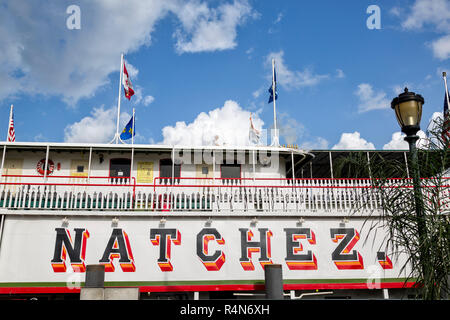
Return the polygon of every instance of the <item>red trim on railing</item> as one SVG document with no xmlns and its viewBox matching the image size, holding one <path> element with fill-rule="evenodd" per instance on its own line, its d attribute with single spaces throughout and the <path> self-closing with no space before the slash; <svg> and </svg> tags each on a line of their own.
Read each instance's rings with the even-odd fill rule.
<svg viewBox="0 0 450 320">
<path fill-rule="evenodd" d="M 0 182 L 1 185 L 58 186 L 72 186 L 113 187 L 133 187 L 133 196 L 137 187 L 153 187 L 155 192 L 156 187 L 171 187 L 184 188 L 193 187 L 236 188 L 318 188 L 341 189 L 367 189 L 378 188 L 369 185 L 365 186 L 355 185 L 310 185 L 312 184 L 302 185 L 291 184 L 285 185 L 246 185 L 234 183 L 228 184 L 156 184 L 156 181 L 164 179 L 170 180 L 172 177 L 155 177 L 152 184 L 136 184 L 136 177 L 109 177 L 93 176 L 88 179 L 122 179 L 129 182 L 121 184 L 107 183 L 82 183 L 76 184 L 72 183 L 18 182 Z M 344 183 L 355 180 L 366 181 L 370 181 L 370 178 L 294 178 L 296 179 L 288 178 L 216 178 L 194 177 L 176 177 L 177 180 L 207 180 L 211 181 L 215 180 L 224 181 L 234 180 L 245 181 L 294 181 L 298 182 L 303 181 L 335 181 Z M 42 178 L 42 176 L 32 175 L 1 175 L 4 177 L 9 177 Z M 49 176 L 46 178 L 81 178 L 86 179 L 89 177 L 71 176 Z M 380 188 L 413 188 L 412 184 L 405 186 L 384 186 Z M 388 181 L 405 180 L 413 180 L 410 178 L 389 178 Z M 442 180 L 450 180 L 450 177 L 443 177 Z M 436 186 L 426 186 L 425 184 L 424 188 L 432 188 Z M 424 180 L 430 180 L 434 178 L 420 178 Z M 450 187 L 450 185 L 443 185 L 440 187 Z M 133 178 L 133 184 L 131 181 Z"/>
</svg>

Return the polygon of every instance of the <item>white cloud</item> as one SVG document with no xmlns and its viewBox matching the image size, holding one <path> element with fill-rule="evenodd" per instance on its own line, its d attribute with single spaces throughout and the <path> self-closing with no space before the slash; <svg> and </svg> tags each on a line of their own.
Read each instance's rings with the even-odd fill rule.
<svg viewBox="0 0 450 320">
<path fill-rule="evenodd" d="M 275 65 L 276 71 L 277 83 L 287 89 L 298 89 L 304 87 L 314 86 L 318 84 L 325 79 L 327 79 L 330 77 L 327 73 L 326 75 L 314 74 L 313 71 L 306 67 L 303 71 L 291 71 L 284 62 L 284 51 L 282 50 L 278 52 L 271 52 L 266 58 L 265 65 L 270 66 L 270 70 L 272 70 L 272 59 L 275 59 Z M 270 73 L 270 80 L 272 77 L 272 73 Z"/>
<path fill-rule="evenodd" d="M 450 58 L 450 34 L 445 36 L 444 36 L 432 42 L 430 45 L 433 51 L 435 57 L 441 60 L 445 60 Z"/>
<path fill-rule="evenodd" d="M 341 136 L 340 140 L 337 144 L 332 147 L 332 149 L 339 150 L 360 150 L 375 149 L 375 146 L 371 143 L 360 137 L 360 133 L 356 131 L 353 133 L 343 133 Z"/>
<path fill-rule="evenodd" d="M 117 109 L 114 107 L 105 110 L 103 106 L 93 109 L 90 116 L 85 117 L 79 121 L 67 126 L 64 130 L 64 141 L 67 142 L 100 143 L 107 143 L 112 140 L 116 131 L 117 121 Z M 119 130 L 123 128 L 132 116 L 127 113 L 121 113 L 120 120 L 121 118 Z"/>
<path fill-rule="evenodd" d="M 336 78 L 342 79 L 340 78 L 345 78 L 345 74 L 342 69 L 336 69 Z"/>
<path fill-rule="evenodd" d="M 147 95 L 149 96 L 145 96 L 143 100 L 143 104 L 144 106 L 148 106 L 150 104 L 155 100 L 153 96 Z"/>
<path fill-rule="evenodd" d="M 374 91 L 371 85 L 366 83 L 358 84 L 358 89 L 355 93 L 358 97 L 360 101 L 358 108 L 358 112 L 361 113 L 373 110 L 381 109 L 385 109 L 390 107 L 390 101 L 386 97 L 386 93 L 381 91 L 377 92 Z"/>
<path fill-rule="evenodd" d="M 245 110 L 232 100 L 229 100 L 225 102 L 223 107 L 212 110 L 207 113 L 203 112 L 199 114 L 193 122 L 187 124 L 183 121 L 178 122 L 173 126 L 167 126 L 162 129 L 163 140 L 161 144 L 170 145 L 181 145 L 198 146 L 213 145 L 217 144 L 221 145 L 225 144 L 227 145 L 240 146 L 249 144 L 249 124 L 250 112 Z M 264 123 L 257 114 L 253 114 L 252 117 L 254 125 L 260 131 Z"/>
<path fill-rule="evenodd" d="M 406 135 L 401 132 L 397 132 L 393 133 L 391 141 L 383 146 L 383 150 L 408 150 L 409 148 L 409 144 L 403 139 Z M 426 148 L 428 144 L 426 139 L 427 139 L 426 133 L 421 130 L 419 130 L 417 134 L 420 138 L 416 144 L 418 148 Z"/>
<path fill-rule="evenodd" d="M 316 138 L 310 141 L 306 141 L 301 143 L 300 146 L 301 149 L 309 150 L 313 150 L 328 149 L 329 143 L 327 140 L 321 137 L 316 137 Z"/>
<path fill-rule="evenodd" d="M 279 136 L 284 139 L 284 144 L 295 144 L 298 140 L 298 138 L 303 136 L 306 132 L 304 125 L 300 123 L 295 119 L 290 116 L 286 112 L 277 114 L 277 128 L 279 131 Z"/>
<path fill-rule="evenodd" d="M 406 30 L 422 30 L 427 26 L 431 27 L 434 32 L 440 33 L 444 33 L 445 35 L 433 41 L 429 44 L 435 57 L 441 60 L 445 60 L 450 58 L 450 2 L 447 0 L 416 0 L 409 15 L 403 15 L 408 17 L 402 23 L 402 27 Z"/>
<path fill-rule="evenodd" d="M 66 2 L 45 0 L 39 1 L 27 1 L 5 0 L 0 11 L 0 76 L 0 100 L 20 94 L 51 96 L 60 96 L 68 105 L 75 105 L 80 99 L 92 97 L 100 87 L 109 83 L 111 74 L 120 70 L 120 53 L 129 54 L 136 51 L 141 47 L 151 45 L 153 32 L 157 22 L 173 12 L 181 22 L 182 27 L 178 28 L 177 49 L 186 52 L 195 52 L 230 49 L 236 46 L 237 28 L 246 18 L 256 16 L 247 1 L 220 4 L 218 8 L 209 8 L 209 3 L 204 0 L 181 1 L 177 0 L 158 0 L 150 1 L 132 0 L 122 1 L 100 0 L 78 0 L 77 4 L 81 10 L 81 30 L 70 30 L 66 28 Z M 132 80 L 137 78 L 138 70 L 127 60 L 127 67 L 131 74 Z"/>
<path fill-rule="evenodd" d="M 182 27 L 178 28 L 173 36 L 177 39 L 176 47 L 177 53 L 224 50 L 236 48 L 237 27 L 245 22 L 248 17 L 254 17 L 251 7 L 246 0 L 236 0 L 231 4 L 227 3 L 223 4 L 216 8 L 209 8 L 205 3 L 201 3 L 197 0 L 193 0 L 183 4 L 174 12 L 181 21 Z"/>
<path fill-rule="evenodd" d="M 437 31 L 441 31 L 448 32 L 450 29 L 450 3 L 446 0 L 416 0 L 413 6 L 409 15 L 405 15 L 407 16 L 406 20 L 402 22 L 403 28 L 408 29 L 422 29 L 426 25 L 430 25 L 434 27 Z"/>
</svg>

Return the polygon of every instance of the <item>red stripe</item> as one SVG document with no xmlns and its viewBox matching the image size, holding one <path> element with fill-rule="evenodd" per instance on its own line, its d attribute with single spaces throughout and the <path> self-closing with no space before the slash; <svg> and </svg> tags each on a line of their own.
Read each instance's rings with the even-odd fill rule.
<svg viewBox="0 0 450 320">
<path fill-rule="evenodd" d="M 139 286 L 140 292 L 184 292 L 207 291 L 263 291 L 265 287 L 264 284 L 232 284 L 228 285 L 191 285 L 169 286 Z M 283 287 L 284 290 L 299 290 L 332 289 L 369 289 L 367 283 L 331 283 L 295 284 L 285 284 Z M 0 294 L 26 294 L 49 293 L 80 293 L 80 289 L 78 288 L 71 289 L 67 287 L 0 287 Z M 377 284 L 377 289 L 406 288 L 412 288 L 415 283 L 413 282 L 388 282 Z"/>
</svg>

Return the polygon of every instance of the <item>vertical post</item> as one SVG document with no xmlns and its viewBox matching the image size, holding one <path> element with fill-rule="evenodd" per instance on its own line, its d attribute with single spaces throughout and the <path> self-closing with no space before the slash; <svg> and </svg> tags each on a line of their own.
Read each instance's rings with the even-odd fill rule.
<svg viewBox="0 0 450 320">
<path fill-rule="evenodd" d="M 279 264 L 269 264 L 264 266 L 265 282 L 266 299 L 283 300 L 283 289 L 282 270 L 282 266 Z"/>
<path fill-rule="evenodd" d="M 404 159 L 406 167 L 407 175 L 408 178 L 410 178 L 409 168 L 407 159 L 406 152 L 402 152 L 404 153 Z"/>
<path fill-rule="evenodd" d="M 255 154 L 255 150 L 253 150 L 252 152 L 252 156 L 253 172 L 253 182 L 255 182 L 256 172 L 256 164 L 255 161 L 256 163 L 255 159 L 256 161 Z"/>
<path fill-rule="evenodd" d="M 90 182 L 91 169 L 92 157 L 92 147 L 90 147 L 89 150 L 89 155 L 88 170 L 88 185 Z"/>
<path fill-rule="evenodd" d="M 132 125 L 132 138 L 131 159 L 130 176 L 130 182 L 131 184 L 133 168 L 134 158 L 134 146 L 135 122 L 135 110 L 133 107 Z"/>
<path fill-rule="evenodd" d="M 333 169 L 332 156 L 330 151 L 329 153 L 329 157 L 330 169 L 331 177 L 333 180 L 334 176 Z"/>
<path fill-rule="evenodd" d="M 273 145 L 277 147 L 279 146 L 279 142 L 277 128 L 276 108 L 276 90 L 275 71 L 275 59 L 272 59 L 272 76 L 273 74 L 272 81 L 272 86 L 273 102 L 274 122 L 274 131 L 275 131 L 273 139 Z"/>
<path fill-rule="evenodd" d="M 296 177 L 295 176 L 295 170 L 294 155 L 292 151 L 291 154 L 291 162 L 292 170 L 292 174 L 293 184 L 294 182 Z"/>
<path fill-rule="evenodd" d="M 171 180 L 171 185 L 175 184 L 174 183 L 174 152 L 175 148 L 173 146 L 172 151 L 171 159 L 172 161 L 172 165 Z"/>
<path fill-rule="evenodd" d="M 215 163 L 216 165 L 215 160 L 215 149 L 213 149 L 213 185 L 215 185 L 215 170 L 216 172 L 215 167 Z"/>
<path fill-rule="evenodd" d="M 448 93 L 447 81 L 446 76 L 446 72 L 443 72 L 444 83 L 445 89 L 445 94 L 447 102 L 447 104 L 449 107 L 450 109 L 450 99 Z"/>
<path fill-rule="evenodd" d="M 370 158 L 368 150 L 366 153 L 367 155 L 368 166 L 369 174 L 369 178 L 372 179 L 372 175 L 370 163 Z"/>
<path fill-rule="evenodd" d="M 0 173 L 1 179 L 0 181 L 3 181 L 3 172 L 4 164 L 6 153 L 6 145 L 4 145 L 2 158 L 1 165 L 1 169 Z"/>
<path fill-rule="evenodd" d="M 47 177 L 48 162 L 49 154 L 49 145 L 47 145 L 46 152 L 45 164 L 44 169 L 44 182 L 46 181 Z"/>
<path fill-rule="evenodd" d="M 103 288 L 104 286 L 105 274 L 105 266 L 100 264 L 98 265 L 87 265 L 86 268 L 86 272 L 85 287 L 88 288 Z"/>
<path fill-rule="evenodd" d="M 87 265 L 86 270 L 85 285 L 81 288 L 80 295 L 80 300 L 105 300 L 105 290 L 104 286 L 105 272 L 105 265 Z"/>
<path fill-rule="evenodd" d="M 418 153 L 416 143 L 420 136 L 415 135 L 411 135 L 404 138 L 409 144 L 410 156 L 410 164 L 412 169 L 413 181 L 415 208 L 417 219 L 418 234 L 419 240 L 420 256 L 419 260 L 422 267 L 422 273 L 425 283 L 429 275 L 429 271 L 424 261 L 424 260 L 428 253 L 424 249 L 423 245 L 425 241 L 426 233 L 426 223 L 425 216 L 423 210 L 422 196 L 421 192 L 420 177 L 420 173 L 418 165 Z"/>
<path fill-rule="evenodd" d="M 122 52 L 121 57 L 120 73 L 119 86 L 118 104 L 117 113 L 117 119 L 116 130 L 115 141 L 117 145 L 119 141 L 119 125 L 120 113 L 121 95 L 121 90 L 123 74 L 123 54 Z"/>
</svg>

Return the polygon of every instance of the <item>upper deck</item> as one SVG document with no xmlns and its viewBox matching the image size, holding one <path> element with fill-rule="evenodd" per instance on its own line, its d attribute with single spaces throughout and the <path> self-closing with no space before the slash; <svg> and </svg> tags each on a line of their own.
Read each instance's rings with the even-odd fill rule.
<svg viewBox="0 0 450 320">
<path fill-rule="evenodd" d="M 370 177 L 338 179 L 333 176 L 332 154 L 322 153 L 315 158 L 313 153 L 290 148 L 260 147 L 206 147 L 196 148 L 180 146 L 145 145 L 78 144 L 56 143 L 4 143 L 0 144 L 2 152 L 0 191 L 0 211 L 14 215 L 14 209 L 40 210 L 38 214 L 87 214 L 116 215 L 133 213 L 147 215 L 185 214 L 190 215 L 204 214 L 213 215 L 302 215 L 315 214 L 336 216 L 346 215 L 358 208 L 363 214 L 378 210 L 381 206 L 380 199 L 371 186 Z M 324 174 L 322 168 L 312 171 L 312 159 L 329 161 L 330 174 Z M 392 178 L 392 186 L 399 181 Z"/>
</svg>

